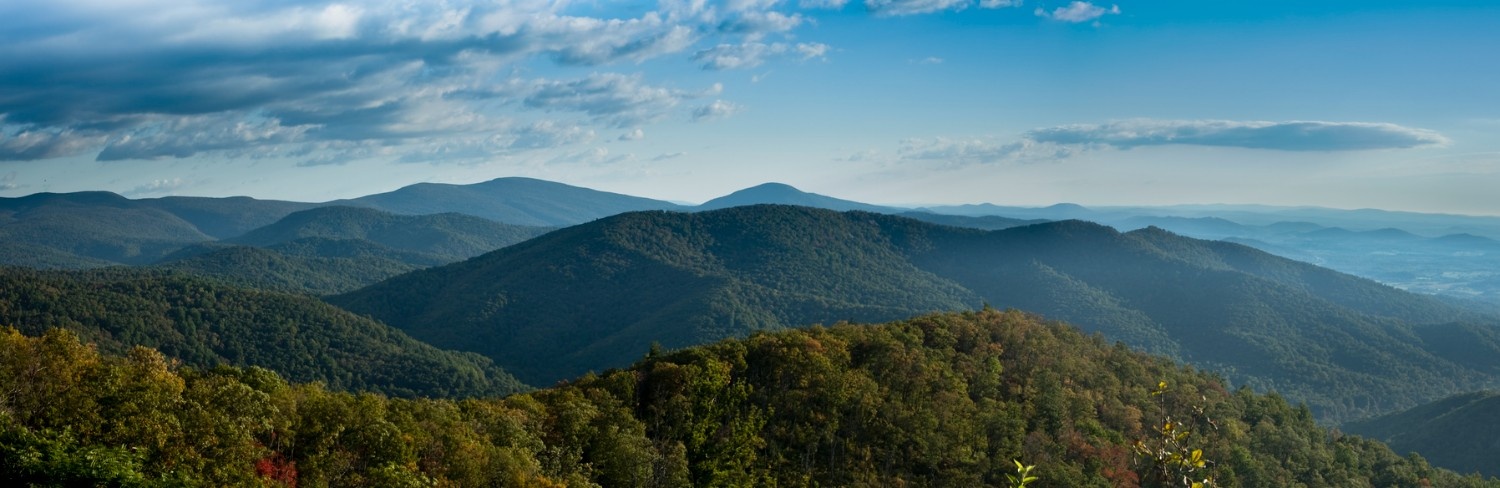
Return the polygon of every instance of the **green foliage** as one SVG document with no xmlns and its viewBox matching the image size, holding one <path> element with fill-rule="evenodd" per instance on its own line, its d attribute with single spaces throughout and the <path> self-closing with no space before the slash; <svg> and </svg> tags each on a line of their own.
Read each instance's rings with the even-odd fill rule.
<svg viewBox="0 0 1500 488">
<path fill-rule="evenodd" d="M 1153 228 L 1123 234 L 1091 222 L 1065 221 L 988 231 L 941 226 L 894 216 L 768 205 L 689 214 L 654 212 L 625 214 L 562 230 L 469 261 L 408 274 L 368 288 L 330 298 L 332 303 L 375 317 L 438 346 L 482 353 L 531 383 L 544 385 L 585 372 L 623 366 L 658 342 L 670 349 L 811 323 L 894 320 L 931 311 L 979 308 L 981 302 L 1037 312 L 1149 351 L 1166 354 L 1225 375 L 1234 384 L 1283 393 L 1310 406 L 1321 420 L 1336 421 L 1408 406 L 1433 397 L 1492 385 L 1500 371 L 1500 330 L 1489 320 L 1435 300 L 1237 245 L 1184 238 Z"/>
<path fill-rule="evenodd" d="M 152 347 L 188 365 L 207 368 L 223 364 L 267 367 L 298 381 L 319 381 L 333 388 L 376 391 L 394 395 L 498 395 L 523 390 L 525 386 L 477 355 L 439 350 L 380 323 L 337 309 L 310 297 L 237 288 L 179 274 L 125 269 L 110 269 L 80 272 L 53 272 L 0 268 L 0 323 L 13 324 L 25 333 L 36 335 L 55 327 L 71 330 L 109 352 L 122 355 L 137 345 Z"/>
<path fill-rule="evenodd" d="M 1135 453 L 1145 461 L 1146 483 L 1151 486 L 1167 486 L 1191 488 L 1200 488 L 1213 485 L 1212 462 L 1204 457 L 1204 451 L 1199 447 L 1206 444 L 1196 429 L 1208 426 L 1217 427 L 1213 420 L 1207 417 L 1202 407 L 1197 405 L 1190 406 L 1188 415 L 1178 414 L 1178 409 L 1167 405 L 1168 382 L 1162 380 L 1150 394 L 1158 400 L 1159 420 L 1154 422 L 1146 439 L 1135 441 Z"/>
<path fill-rule="evenodd" d="M 395 399 L 288 383 L 263 369 L 174 367 L 153 351 L 139 348 L 124 356 L 102 356 L 68 332 L 54 329 L 37 338 L 0 330 L 0 483 L 49 485 L 338 486 L 609 486 L 676 487 L 699 486 L 1140 486 L 1150 474 L 1132 467 L 1131 440 L 1149 434 L 1153 421 L 1142 419 L 1160 397 L 1142 386 L 1162 377 L 1173 385 L 1170 402 L 1191 400 L 1220 425 L 1216 434 L 1198 439 L 1203 458 L 1215 459 L 1216 486 L 1500 486 L 1500 482 L 1434 469 L 1418 457 L 1399 457 L 1375 441 L 1328 435 L 1305 409 L 1242 389 L 1229 393 L 1214 378 L 1021 313 L 989 311 L 933 316 L 878 326 L 845 325 L 765 334 L 652 356 L 631 367 L 500 400 Z"/>
<path fill-rule="evenodd" d="M 320 295 L 351 291 L 403 273 L 431 265 L 442 264 L 441 260 L 411 253 L 401 253 L 364 241 L 335 241 L 318 238 L 307 238 L 267 249 L 243 246 L 223 247 L 196 247 L 177 252 L 153 268 L 212 278 L 227 283 L 245 287 Z"/>
<path fill-rule="evenodd" d="M 1006 477 L 1009 482 L 1008 488 L 1025 488 L 1033 482 L 1037 481 L 1040 478 L 1030 475 L 1031 471 L 1036 467 L 1033 465 L 1024 465 L 1019 460 L 1015 461 L 1017 474 L 1013 475 L 1007 474 Z"/>
</svg>

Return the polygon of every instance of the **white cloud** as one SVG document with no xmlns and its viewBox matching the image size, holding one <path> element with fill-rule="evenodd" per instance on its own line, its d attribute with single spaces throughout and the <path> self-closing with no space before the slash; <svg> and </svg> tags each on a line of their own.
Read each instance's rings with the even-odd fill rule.
<svg viewBox="0 0 1500 488">
<path fill-rule="evenodd" d="M 622 141 L 631 141 L 640 140 L 645 138 L 644 130 L 640 128 L 636 128 L 620 135 L 617 140 Z"/>
<path fill-rule="evenodd" d="M 1126 149 L 1143 146 L 1188 145 L 1230 147 L 1292 151 L 1345 151 L 1408 148 L 1448 144 L 1448 139 L 1437 132 L 1385 123 L 1301 121 L 1280 122 L 1209 120 L 1161 120 L 1139 119 L 1096 124 L 1083 124 L 1037 129 L 1027 133 L 1026 138 L 1040 142 L 1087 146 L 1105 146 Z"/>
<path fill-rule="evenodd" d="M 308 132 L 317 129 L 317 125 L 284 126 L 279 119 L 236 114 L 176 117 L 145 124 L 111 138 L 96 158 L 101 161 L 136 159 L 184 158 L 206 151 L 236 149 L 251 146 L 266 146 L 303 140 Z"/>
<path fill-rule="evenodd" d="M 157 179 L 147 183 L 137 186 L 126 193 L 131 196 L 166 194 L 173 192 L 183 187 L 185 183 L 182 178 L 163 179 Z"/>
<path fill-rule="evenodd" d="M 1034 13 L 1038 16 L 1060 21 L 1074 23 L 1081 23 L 1095 20 L 1107 14 L 1116 15 L 1122 13 L 1117 5 L 1113 5 L 1107 9 L 1089 2 L 1076 0 L 1064 7 L 1059 7 L 1049 12 L 1039 6 Z"/>
<path fill-rule="evenodd" d="M 803 8 L 814 9 L 841 9 L 847 4 L 849 0 L 799 0 L 798 5 Z"/>
<path fill-rule="evenodd" d="M 979 4 L 981 8 L 990 9 L 994 9 L 1012 7 L 1018 7 L 1023 4 L 1023 0 L 981 0 Z"/>
<path fill-rule="evenodd" d="M 878 15 L 891 16 L 898 16 L 931 13 L 943 11 L 956 11 L 965 9 L 970 4 L 970 0 L 865 0 L 864 4 L 868 10 Z"/>
<path fill-rule="evenodd" d="M 606 166 L 631 161 L 635 159 L 634 155 L 629 153 L 619 154 L 613 154 L 607 148 L 595 147 L 580 151 L 562 154 L 547 161 L 553 164 L 580 164 L 594 166 Z"/>
<path fill-rule="evenodd" d="M 582 79 L 567 81 L 540 81 L 535 83 L 523 100 L 524 106 L 552 111 L 570 111 L 584 113 L 598 120 L 620 128 L 634 126 L 662 119 L 682 101 L 700 97 L 708 93 L 717 93 L 721 88 L 717 87 L 706 92 L 694 92 L 651 86 L 645 83 L 641 76 L 610 73 L 596 73 Z"/>
<path fill-rule="evenodd" d="M 516 108 L 579 112 L 591 117 L 587 123 L 614 127 L 640 125 L 665 118 L 684 100 L 712 95 L 655 87 L 635 76 L 602 73 L 576 81 L 520 80 L 506 90 L 479 90 L 497 79 L 515 78 L 520 63 L 538 56 L 577 66 L 634 63 L 687 52 L 702 42 L 734 38 L 739 43 L 769 34 L 787 35 L 807 22 L 801 14 L 779 11 L 781 0 L 738 0 L 722 4 L 700 0 L 662 1 L 656 9 L 616 17 L 569 14 L 569 3 L 540 0 L 447 0 L 440 2 L 392 2 L 380 0 L 290 0 L 270 2 L 238 2 L 227 0 L 11 0 L 0 6 L 0 120 L 0 160 L 39 160 L 99 151 L 102 160 L 186 157 L 212 152 L 227 159 L 263 156 L 268 150 L 292 153 L 299 147 L 317 147 L 326 142 L 379 141 L 375 147 L 427 142 L 446 133 L 460 145 L 481 133 L 505 128 Z M 822 57 L 828 47 L 814 43 L 780 44 L 781 57 Z M 315 157 L 306 162 L 342 161 L 342 157 Z"/>
<path fill-rule="evenodd" d="M 5 191 L 18 189 L 23 186 L 16 183 L 18 175 L 17 171 L 12 171 L 0 177 L 0 191 Z"/>
<path fill-rule="evenodd" d="M 652 158 L 651 161 L 656 162 L 664 161 L 681 157 L 687 154 L 684 152 L 675 152 L 671 153 L 666 153 L 658 155 Z"/>
<path fill-rule="evenodd" d="M 743 109 L 738 105 L 722 100 L 716 100 L 708 104 L 700 107 L 693 111 L 692 117 L 694 121 L 711 121 L 726 118 L 739 112 Z"/>
<path fill-rule="evenodd" d="M 693 60 L 700 62 L 703 69 L 714 70 L 747 69 L 761 65 L 771 58 L 781 56 L 794 56 L 804 61 L 824 58 L 830 49 L 828 45 L 820 43 L 799 43 L 794 45 L 785 43 L 745 43 L 741 44 L 722 44 L 694 53 Z"/>
<path fill-rule="evenodd" d="M 939 162 L 957 166 L 1006 162 L 1029 163 L 1055 161 L 1068 158 L 1077 153 L 1077 149 L 1066 146 L 1023 139 L 1015 142 L 1003 142 L 993 138 L 951 138 L 940 137 L 927 139 L 910 139 L 903 141 L 896 154 L 901 160 Z"/>
<path fill-rule="evenodd" d="M 52 158 L 76 154 L 100 146 L 109 139 L 105 131 L 62 127 L 38 127 L 34 124 L 18 125 L 0 125 L 0 160 L 32 160 Z"/>
</svg>

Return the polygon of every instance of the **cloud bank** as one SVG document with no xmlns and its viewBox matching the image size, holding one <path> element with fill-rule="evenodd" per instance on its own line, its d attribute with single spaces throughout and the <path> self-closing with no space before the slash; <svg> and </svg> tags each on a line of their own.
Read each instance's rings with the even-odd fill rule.
<svg viewBox="0 0 1500 488">
<path fill-rule="evenodd" d="M 647 10 L 535 0 L 408 2 L 369 0 L 282 0 L 271 2 L 144 0 L 105 2 L 94 0 L 13 0 L 0 5 L 0 160 L 37 160 L 93 153 L 101 161 L 190 157 L 207 152 L 228 158 L 296 155 L 340 148 L 350 157 L 428 150 L 432 145 L 469 147 L 477 140 L 522 141 L 503 145 L 511 149 L 575 143 L 573 137 L 537 138 L 536 123 L 585 127 L 581 130 L 633 127 L 673 118 L 702 119 L 685 101 L 719 94 L 720 89 L 682 89 L 648 82 L 633 66 L 662 57 L 688 58 L 711 70 L 745 68 L 783 59 L 822 59 L 831 49 L 825 43 L 787 41 L 807 21 L 779 1 L 665 2 Z M 528 78 L 517 67 L 534 59 L 598 68 L 593 75 L 572 79 Z M 307 160 L 312 165 L 343 159 L 320 154 Z"/>
<path fill-rule="evenodd" d="M 1279 122 L 1208 120 L 1153 120 L 1144 119 L 1095 124 L 1073 125 L 1038 129 L 1026 133 L 1025 138 L 1038 142 L 1068 145 L 1103 146 L 1125 149 L 1145 146 L 1190 145 L 1290 151 L 1346 151 L 1413 148 L 1448 144 L 1449 140 L 1437 132 L 1386 123 L 1300 121 Z"/>
</svg>

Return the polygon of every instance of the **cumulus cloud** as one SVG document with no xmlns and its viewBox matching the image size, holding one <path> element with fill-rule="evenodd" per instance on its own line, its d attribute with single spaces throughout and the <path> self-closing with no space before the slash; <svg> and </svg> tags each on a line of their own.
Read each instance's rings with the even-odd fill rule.
<svg viewBox="0 0 1500 488">
<path fill-rule="evenodd" d="M 236 114 L 226 114 L 222 116 L 192 116 L 167 119 L 159 123 L 143 125 L 111 138 L 96 158 L 101 161 L 132 159 L 185 158 L 199 152 L 292 142 L 303 139 L 307 132 L 317 127 L 310 125 L 287 127 L 282 125 L 277 118 L 247 117 Z"/>
<path fill-rule="evenodd" d="M 889 16 L 899 16 L 932 13 L 943 11 L 956 11 L 966 9 L 969 5 L 971 0 L 865 0 L 864 4 L 868 10 L 878 15 Z"/>
<path fill-rule="evenodd" d="M 746 35 L 752 38 L 760 38 L 767 34 L 787 32 L 792 30 L 801 25 L 805 20 L 800 14 L 785 14 L 773 11 L 749 11 L 723 22 L 719 26 L 719 31 L 725 33 Z"/>
<path fill-rule="evenodd" d="M 1144 146 L 1188 145 L 1230 147 L 1292 151 L 1343 151 L 1408 148 L 1446 144 L 1449 140 L 1437 132 L 1385 123 L 1300 121 L 1279 122 L 1207 120 L 1130 120 L 1098 124 L 1073 125 L 1038 129 L 1026 133 L 1026 138 L 1040 142 L 1069 145 L 1104 146 L 1125 149 Z"/>
<path fill-rule="evenodd" d="M 622 141 L 630 141 L 641 140 L 645 138 L 644 130 L 640 128 L 635 128 L 620 135 L 617 140 Z"/>
<path fill-rule="evenodd" d="M 1089 2 L 1075 0 L 1068 5 L 1048 11 L 1040 7 L 1034 11 L 1035 15 L 1064 22 L 1079 23 L 1093 21 L 1107 14 L 1120 14 L 1121 12 L 1117 5 L 1113 5 L 1107 9 Z"/>
<path fill-rule="evenodd" d="M 722 87 L 717 86 L 707 91 L 695 92 L 652 86 L 645 83 L 641 76 L 610 73 L 596 73 L 582 79 L 563 81 L 540 81 L 535 83 L 523 100 L 524 106 L 552 111 L 567 111 L 584 113 L 598 120 L 620 128 L 634 126 L 664 118 L 681 102 L 721 91 Z"/>
<path fill-rule="evenodd" d="M 516 80 L 510 91 L 476 89 L 515 76 L 515 67 L 530 58 L 549 58 L 563 64 L 605 67 L 694 52 L 702 43 L 757 43 L 766 35 L 786 35 L 807 22 L 801 14 L 784 11 L 780 0 L 662 1 L 655 10 L 611 16 L 570 13 L 570 3 L 539 0 L 412 2 L 365 0 L 289 0 L 270 2 L 139 0 L 106 3 L 95 0 L 12 0 L 0 9 L 0 109 L 0 160 L 34 160 L 97 152 L 101 160 L 186 157 L 209 152 L 236 157 L 264 154 L 271 145 L 285 154 L 338 141 L 359 149 L 429 141 L 446 133 L 464 141 L 505 127 L 517 108 L 580 113 L 588 124 L 616 127 L 660 121 L 685 100 L 716 94 L 653 87 L 636 76 L 600 73 L 581 80 Z M 827 45 L 770 43 L 776 55 L 806 59 L 824 56 Z M 319 156 L 309 163 L 343 160 Z"/>
<path fill-rule="evenodd" d="M 741 106 L 722 100 L 716 100 L 708 104 L 697 108 L 693 112 L 692 117 L 694 121 L 711 121 L 726 118 L 742 110 Z"/>
<path fill-rule="evenodd" d="M 17 183 L 18 174 L 16 171 L 12 171 L 0 177 L 0 191 L 5 191 L 18 189 L 23 186 Z"/>
<path fill-rule="evenodd" d="M 800 43 L 796 44 L 778 43 L 744 43 L 742 44 L 722 44 L 694 53 L 693 60 L 700 62 L 702 68 L 708 70 L 723 70 L 751 68 L 761 65 L 771 58 L 781 56 L 794 56 L 804 61 L 824 58 L 831 47 L 821 43 Z"/>
</svg>

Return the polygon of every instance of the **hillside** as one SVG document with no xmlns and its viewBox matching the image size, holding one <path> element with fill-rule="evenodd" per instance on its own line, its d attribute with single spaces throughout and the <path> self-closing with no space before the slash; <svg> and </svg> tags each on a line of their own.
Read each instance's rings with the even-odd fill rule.
<svg viewBox="0 0 1500 488">
<path fill-rule="evenodd" d="M 319 295 L 348 292 L 400 274 L 451 261 L 423 254 L 397 251 L 363 240 L 342 240 L 318 238 L 304 238 L 266 248 L 212 244 L 196 245 L 177 251 L 151 267 L 211 278 L 238 286 Z"/>
<path fill-rule="evenodd" d="M 1020 313 L 990 311 L 941 315 L 876 326 L 849 325 L 767 334 L 648 357 L 629 368 L 502 400 L 405 400 L 325 391 L 317 386 L 289 384 L 265 370 L 222 368 L 206 371 L 171 368 L 149 348 L 103 357 L 59 330 L 35 339 L 0 331 L 0 398 L 0 478 L 7 484 L 257 486 L 911 486 L 956 487 L 1005 486 L 1018 461 L 1034 466 L 1032 487 L 1165 486 L 1164 481 L 1213 479 L 1213 486 L 1500 486 L 1500 482 L 1434 469 L 1419 457 L 1401 457 L 1377 442 L 1329 433 L 1315 425 L 1309 411 L 1242 389 L 1231 392 L 1210 377 Z M 1174 456 L 1204 462 L 1173 462 Z"/>
<path fill-rule="evenodd" d="M 483 353 L 531 384 L 546 384 L 587 371 L 619 366 L 654 342 L 674 348 L 764 330 L 849 319 L 865 321 L 891 320 L 926 311 L 977 308 L 983 303 L 1038 312 L 1147 350 L 1170 354 L 1225 374 L 1231 382 L 1280 391 L 1311 406 L 1323 419 L 1334 420 L 1388 411 L 1449 394 L 1493 384 L 1500 371 L 1500 333 L 1492 324 L 1449 327 L 1434 324 L 1480 319 L 1442 302 L 1233 244 L 1194 240 L 1151 228 L 1124 234 L 1096 224 L 1068 220 L 989 232 L 935 225 L 893 216 L 780 206 L 753 206 L 690 214 L 658 212 L 631 213 L 567 229 L 464 262 L 405 275 L 330 300 L 337 305 L 378 318 L 436 346 Z"/>
<path fill-rule="evenodd" d="M 263 200 L 240 196 L 218 198 L 202 197 L 170 196 L 166 197 L 135 200 L 138 205 L 163 210 L 188 222 L 204 234 L 217 239 L 224 239 L 240 235 L 253 229 L 271 224 L 292 213 L 316 207 L 322 204 L 271 200 Z"/>
<path fill-rule="evenodd" d="M 547 232 L 551 228 L 510 225 L 467 215 L 451 213 L 424 215 L 399 215 L 367 208 L 332 206 L 295 212 L 275 222 L 224 242 L 260 247 L 269 247 L 308 238 L 367 241 L 393 250 L 421 254 L 449 261 L 465 259 L 522 241 Z"/>
<path fill-rule="evenodd" d="M 492 395 L 517 391 L 525 387 L 480 356 L 436 349 L 383 324 L 339 310 L 310 297 L 236 288 L 178 274 L 116 268 L 82 272 L 53 272 L 0 268 L 0 324 L 12 326 L 27 334 L 38 335 L 53 327 L 66 328 L 110 353 L 123 353 L 136 344 L 151 347 L 190 366 L 211 367 L 218 365 L 258 366 L 274 370 L 296 381 L 320 381 L 332 388 L 375 391 L 398 395 Z"/>
<path fill-rule="evenodd" d="M 527 178 L 512 177 L 465 185 L 423 183 L 407 186 L 391 192 L 370 195 L 349 200 L 332 201 L 326 204 L 369 207 L 399 214 L 415 214 L 462 213 L 508 224 L 532 226 L 569 226 L 628 211 L 677 209 L 681 206 L 668 202 L 582 188 L 554 182 Z"/>
<path fill-rule="evenodd" d="M 528 383 L 544 385 L 588 371 L 623 366 L 655 342 L 673 348 L 705 343 L 758 330 L 770 330 L 814 322 L 887 320 L 931 311 L 976 308 L 982 303 L 978 296 L 910 264 L 879 230 L 832 212 L 795 207 L 742 207 L 723 211 L 691 214 L 660 212 L 631 213 L 557 231 L 468 261 L 400 276 L 366 289 L 331 299 L 334 303 L 396 325 L 419 339 L 444 347 L 475 351 L 490 356 Z"/>
<path fill-rule="evenodd" d="M 1416 452 L 1429 459 L 1434 465 L 1466 473 L 1478 472 L 1490 476 L 1500 476 L 1500 392 L 1484 391 L 1458 395 L 1376 418 L 1343 424 L 1340 428 L 1344 431 L 1387 442 L 1396 452 Z"/>
</svg>

